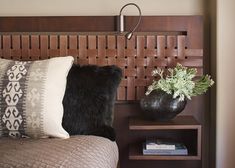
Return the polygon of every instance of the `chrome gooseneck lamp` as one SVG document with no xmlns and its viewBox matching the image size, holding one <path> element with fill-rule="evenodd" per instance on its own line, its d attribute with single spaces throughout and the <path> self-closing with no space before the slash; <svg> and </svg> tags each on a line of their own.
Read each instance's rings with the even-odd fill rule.
<svg viewBox="0 0 235 168">
<path fill-rule="evenodd" d="M 134 3 L 129 3 L 125 5 L 121 8 L 119 15 L 119 29 L 120 33 L 123 33 L 124 31 L 124 15 L 122 15 L 122 12 L 125 7 L 132 5 L 136 7 L 138 9 L 139 13 L 139 18 L 137 23 L 134 28 L 127 33 L 126 32 L 125 36 L 129 41 L 132 37 L 133 33 L 137 28 L 139 25 L 141 21 L 141 16 L 142 16 L 140 7 L 136 4 Z"/>
</svg>

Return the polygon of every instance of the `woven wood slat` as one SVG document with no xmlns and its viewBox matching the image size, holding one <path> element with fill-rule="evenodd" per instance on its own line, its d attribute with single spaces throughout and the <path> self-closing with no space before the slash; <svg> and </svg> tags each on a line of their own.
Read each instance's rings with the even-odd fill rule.
<svg viewBox="0 0 235 168">
<path fill-rule="evenodd" d="M 134 85 L 134 79 L 136 72 L 134 68 L 135 68 L 135 59 L 137 55 L 136 44 L 136 36 L 133 36 L 131 39 L 126 41 L 127 43 L 127 48 L 125 54 L 125 59 L 127 64 L 125 65 L 124 74 L 127 79 L 127 100 L 131 100 L 135 98 L 135 87 L 133 87 Z M 127 70 L 128 74 L 127 72 L 128 75 L 125 75 Z"/>
<path fill-rule="evenodd" d="M 120 85 L 117 91 L 117 100 L 126 100 L 127 92 L 126 94 L 127 86 L 127 77 L 125 75 L 125 67 L 127 67 L 126 50 L 125 48 L 126 44 L 126 40 L 124 36 L 117 36 L 117 56 L 115 58 L 115 65 L 116 65 L 122 68 L 123 69 L 124 77 L 122 80 Z"/>
<path fill-rule="evenodd" d="M 178 58 L 183 59 L 185 56 L 185 46 L 186 48 L 185 41 L 185 36 L 179 36 L 177 37 L 178 51 Z"/>
<path fill-rule="evenodd" d="M 81 65 L 85 65 L 89 64 L 88 61 L 88 59 L 82 59 L 84 58 L 80 59 L 80 57 L 77 62 L 77 63 Z"/>
<path fill-rule="evenodd" d="M 145 93 L 145 89 L 146 83 L 144 79 L 142 78 L 140 78 L 140 80 L 136 80 L 137 79 L 138 79 L 138 76 L 135 80 L 135 83 L 135 84 L 137 88 L 136 93 L 136 97 L 138 100 L 142 98 L 143 97 Z M 140 68 L 137 69 L 137 74 L 140 73 L 142 73 L 142 69 Z M 145 85 L 142 84 L 145 83 Z"/>
<path fill-rule="evenodd" d="M 89 56 L 88 61 L 89 64 L 97 64 L 97 59 L 98 59 L 97 55 L 98 57 L 96 46 L 96 36 L 92 35 L 89 35 L 88 38 L 88 46 L 87 55 Z"/>
<path fill-rule="evenodd" d="M 70 35 L 68 36 L 69 40 L 69 46 L 68 44 L 69 50 L 75 50 L 75 52 L 78 48 L 78 36 L 76 35 Z"/>
<path fill-rule="evenodd" d="M 178 57 L 168 57 L 166 58 L 167 62 L 167 67 L 172 67 L 176 66 L 177 62 L 179 62 L 179 61 Z"/>
<path fill-rule="evenodd" d="M 126 88 L 127 84 L 127 80 L 125 78 L 123 79 L 122 80 L 117 90 L 117 100 L 126 100 L 126 94 L 127 86 Z"/>
<path fill-rule="evenodd" d="M 136 36 L 134 36 L 129 40 L 124 39 L 126 40 L 126 43 L 127 49 L 135 48 L 136 44 Z"/>
<path fill-rule="evenodd" d="M 68 36 L 66 35 L 61 35 L 59 38 L 60 42 L 59 42 L 60 56 L 66 56 L 67 55 L 68 43 Z"/>
<path fill-rule="evenodd" d="M 20 39 L 20 35 L 12 35 L 12 47 L 15 51 L 16 50 L 20 49 L 21 43 Z"/>
<path fill-rule="evenodd" d="M 87 36 L 83 35 L 79 36 L 79 56 L 78 63 L 82 65 L 87 64 L 89 64 L 87 56 Z"/>
<path fill-rule="evenodd" d="M 135 58 L 135 66 L 138 70 L 139 67 L 143 68 L 146 67 L 147 63 L 147 59 L 142 57 L 143 58 L 137 58 L 139 57 Z"/>
<path fill-rule="evenodd" d="M 59 48 L 59 37 L 56 35 L 50 35 L 49 40 L 50 41 L 49 46 L 50 46 L 49 53 L 50 57 L 53 57 L 60 56 L 60 52 L 58 48 Z"/>
<path fill-rule="evenodd" d="M 146 60 L 145 61 L 146 65 L 143 66 L 147 67 L 153 67 L 154 65 L 155 60 L 157 56 L 157 50 L 155 49 L 156 47 L 156 40 L 155 36 L 147 36 L 146 45 L 147 45 L 145 50 L 144 51 L 144 55 Z"/>
<path fill-rule="evenodd" d="M 106 55 L 106 49 L 105 51 L 106 47 L 106 37 L 103 35 L 99 35 L 98 38 L 98 57 L 104 57 L 102 56 Z"/>
<path fill-rule="evenodd" d="M 168 67 L 169 65 L 168 58 L 169 58 L 171 57 L 168 57 L 164 58 L 158 58 L 154 60 L 152 60 L 153 62 L 152 61 L 152 66 L 153 68 L 160 67 Z"/>
<path fill-rule="evenodd" d="M 203 65 L 203 60 L 202 59 L 192 58 L 189 58 L 185 59 L 179 59 L 178 62 L 183 65 L 189 67 L 202 67 Z"/>
<path fill-rule="evenodd" d="M 170 49 L 174 49 L 176 46 L 176 36 L 167 36 L 167 48 Z"/>
<path fill-rule="evenodd" d="M 133 36 L 130 40 L 126 40 L 126 45 L 125 54 L 125 58 L 136 56 L 137 52 L 136 54 L 136 47 L 135 49 L 136 43 L 135 44 L 136 40 L 136 36 Z"/>
<path fill-rule="evenodd" d="M 39 35 L 31 35 L 30 37 L 31 37 L 30 44 L 31 48 L 30 51 L 30 57 L 28 57 L 32 60 L 38 60 L 40 58 L 41 54 L 41 52 L 39 48 L 39 43 L 40 45 L 39 40 Z"/>
<path fill-rule="evenodd" d="M 96 36 L 94 35 L 89 35 L 88 38 L 88 49 L 96 49 L 96 44 L 97 44 L 96 40 Z"/>
<path fill-rule="evenodd" d="M 123 78 L 121 81 L 120 85 L 121 87 L 125 87 L 126 89 L 127 83 L 127 79 Z"/>
<path fill-rule="evenodd" d="M 126 90 L 125 86 L 123 86 L 124 81 L 123 79 L 118 89 L 117 90 L 117 100 L 126 100 Z"/>
<path fill-rule="evenodd" d="M 124 58 L 125 56 L 125 46 L 126 44 L 125 41 L 126 43 L 125 38 L 124 36 L 117 36 L 117 52 L 118 58 Z"/>
<path fill-rule="evenodd" d="M 107 45 L 106 56 L 109 57 L 113 57 L 117 56 L 116 43 L 116 36 L 112 35 L 111 36 L 107 36 Z"/>
<path fill-rule="evenodd" d="M 116 65 L 124 69 L 124 66 L 125 68 L 128 64 L 127 63 L 127 59 L 125 58 L 117 58 L 116 61 Z"/>
<path fill-rule="evenodd" d="M 58 36 L 56 35 L 50 35 L 50 50 L 57 50 L 58 48 Z"/>
<path fill-rule="evenodd" d="M 89 63 L 92 64 L 96 64 L 96 60 L 98 57 L 96 56 L 98 56 L 96 44 L 97 43 L 96 40 L 96 36 L 92 35 L 93 36 L 88 36 L 88 49 L 87 54 L 89 57 Z"/>
<path fill-rule="evenodd" d="M 116 36 L 112 35 L 108 35 L 107 38 L 107 45 L 108 49 L 116 49 Z"/>
<path fill-rule="evenodd" d="M 147 49 L 155 49 L 156 45 L 156 43 L 155 36 L 147 36 Z"/>
<path fill-rule="evenodd" d="M 135 96 L 136 92 L 135 91 L 136 87 L 135 86 L 135 78 L 133 77 L 128 77 L 127 80 L 127 96 L 126 100 L 135 100 L 136 99 Z"/>
<path fill-rule="evenodd" d="M 49 43 L 48 42 L 49 40 L 47 35 L 41 35 L 40 38 L 40 48 L 41 54 L 40 59 L 45 59 L 49 57 L 50 57 L 48 53 L 48 51 L 49 45 L 48 47 Z"/>
<path fill-rule="evenodd" d="M 12 51 L 11 55 L 12 59 L 19 60 L 21 59 L 21 52 L 20 48 L 21 44 L 20 35 L 13 35 L 12 38 Z"/>
<path fill-rule="evenodd" d="M 13 58 L 11 56 L 11 37 L 8 35 L 3 35 L 3 58 L 9 59 Z"/>
<path fill-rule="evenodd" d="M 135 100 L 135 95 L 136 93 L 135 88 L 136 90 L 135 83 L 135 74 L 136 70 L 134 69 L 129 69 L 125 71 L 124 70 L 124 75 L 127 76 L 128 76 L 127 79 L 127 98 L 125 99 L 130 100 Z"/>
<path fill-rule="evenodd" d="M 106 58 L 107 60 L 107 64 L 110 65 L 116 65 L 116 58 L 110 57 L 111 58 Z"/>
<path fill-rule="evenodd" d="M 198 76 L 203 75 L 203 52 L 202 48 L 190 49 L 192 48 L 187 48 L 187 36 L 183 35 L 134 35 L 131 40 L 126 40 L 123 35 L 88 35 L 66 34 L 51 34 L 51 35 L 40 33 L 42 34 L 28 34 L 0 35 L 0 56 L 3 58 L 12 59 L 33 60 L 44 59 L 57 56 L 72 55 L 75 59 L 75 63 L 83 65 L 87 64 L 108 65 L 116 65 L 122 68 L 124 76 L 118 89 L 117 96 L 117 100 L 138 100 L 143 97 L 147 86 L 152 83 L 153 78 L 151 75 L 152 70 L 157 67 L 167 68 L 168 67 L 174 67 L 178 61 L 185 66 L 198 68 Z"/>
<path fill-rule="evenodd" d="M 96 60 L 97 64 L 97 65 L 104 66 L 108 65 L 108 59 L 104 58 L 106 59 L 98 59 Z"/>
<path fill-rule="evenodd" d="M 68 48 L 68 55 L 70 55 L 74 57 L 74 63 L 77 63 L 78 53 L 79 55 L 78 50 L 78 36 L 76 35 L 69 35 L 68 38 L 69 38 L 68 43 L 69 41 Z"/>
<path fill-rule="evenodd" d="M 158 52 L 157 56 L 160 58 L 164 58 L 165 56 L 165 36 L 157 36 L 157 52 Z"/>
<path fill-rule="evenodd" d="M 22 60 L 29 60 L 30 56 L 30 43 L 29 39 L 30 39 L 29 35 L 22 35 L 21 37 L 22 43 L 21 41 L 22 47 L 22 58 L 21 56 Z"/>
<path fill-rule="evenodd" d="M 98 58 L 97 55 L 98 57 L 96 46 L 96 36 L 95 36 L 91 35 L 93 36 L 88 36 L 88 49 L 87 54 L 89 57 L 89 64 L 96 64 L 96 59 Z"/>
<path fill-rule="evenodd" d="M 135 80 L 136 82 L 136 86 L 139 87 L 144 87 L 145 89 L 147 81 L 144 79 L 137 79 Z M 138 94 L 140 93 L 137 93 L 137 97 L 138 99 Z"/>
<path fill-rule="evenodd" d="M 143 36 L 137 36 L 137 57 L 144 57 L 144 53 L 145 43 L 145 37 Z"/>
<path fill-rule="evenodd" d="M 137 79 L 144 79 L 145 77 L 144 73 L 145 75 L 146 59 L 144 57 L 145 41 L 145 37 L 143 36 L 138 36 L 137 39 L 137 56 L 135 60 L 135 66 L 137 73 L 137 75 L 135 76 L 136 93 L 136 97 L 137 99 L 141 99 L 144 95 L 145 91 L 145 86 L 141 86 L 139 82 L 141 81 L 136 80 Z M 152 47 L 153 49 L 154 45 L 154 41 L 153 44 L 151 42 L 153 41 L 148 41 L 150 42 L 146 45 L 150 45 L 150 49 Z"/>
<path fill-rule="evenodd" d="M 125 57 L 127 57 L 136 56 L 136 52 L 137 53 L 135 48 L 130 49 L 128 48 L 126 49 L 125 50 Z"/>
<path fill-rule="evenodd" d="M 155 49 L 148 49 L 148 48 L 144 50 L 144 56 L 149 57 L 156 57 L 157 55 L 157 50 Z"/>
<path fill-rule="evenodd" d="M 126 43 L 125 43 L 126 41 L 124 36 L 117 36 L 117 56 L 115 60 L 115 64 L 122 68 L 123 70 L 126 65 L 127 67 L 127 64 L 125 58 L 125 47 Z M 126 100 L 126 84 L 123 83 L 125 83 L 124 80 L 126 81 L 126 79 L 123 79 L 117 91 L 117 100 Z"/>
<path fill-rule="evenodd" d="M 166 56 L 168 57 L 173 56 L 174 57 L 178 56 L 177 53 L 178 55 L 176 48 L 175 50 L 176 46 L 176 36 L 167 36 L 167 43 Z"/>
<path fill-rule="evenodd" d="M 185 56 L 189 57 L 190 56 L 195 56 L 202 57 L 203 55 L 203 50 L 201 49 L 186 49 L 185 52 Z"/>
</svg>

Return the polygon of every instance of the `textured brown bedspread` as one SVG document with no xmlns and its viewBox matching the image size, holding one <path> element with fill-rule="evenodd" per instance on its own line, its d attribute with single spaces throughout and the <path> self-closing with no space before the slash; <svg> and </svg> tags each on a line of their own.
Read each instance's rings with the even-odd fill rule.
<svg viewBox="0 0 235 168">
<path fill-rule="evenodd" d="M 31 167 L 29 168 L 43 167 L 52 168 L 50 167 L 71 168 L 116 168 L 118 160 L 118 149 L 116 143 L 102 137 L 92 136 L 73 136 L 68 139 L 27 139 L 17 140 L 6 138 L 0 139 L 0 167 L 3 168 L 15 167 L 24 168 Z"/>
</svg>

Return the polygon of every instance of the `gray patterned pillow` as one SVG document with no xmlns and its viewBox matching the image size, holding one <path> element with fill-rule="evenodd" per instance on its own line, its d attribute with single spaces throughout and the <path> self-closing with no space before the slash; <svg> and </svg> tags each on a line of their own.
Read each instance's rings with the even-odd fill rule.
<svg viewBox="0 0 235 168">
<path fill-rule="evenodd" d="M 0 137 L 4 136 L 25 137 L 53 137 L 68 138 L 69 134 L 63 129 L 62 125 L 63 109 L 62 102 L 66 85 L 66 78 L 73 62 L 73 57 L 69 56 L 65 57 L 60 57 L 39 61 L 14 61 L 12 60 L 0 59 Z"/>
</svg>

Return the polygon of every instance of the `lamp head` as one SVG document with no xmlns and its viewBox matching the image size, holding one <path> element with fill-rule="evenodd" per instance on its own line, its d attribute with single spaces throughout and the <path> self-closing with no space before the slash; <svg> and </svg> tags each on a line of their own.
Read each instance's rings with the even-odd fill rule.
<svg viewBox="0 0 235 168">
<path fill-rule="evenodd" d="M 125 37 L 129 40 L 132 38 L 133 34 L 132 32 L 127 32 L 129 33 L 126 33 Z"/>
</svg>

